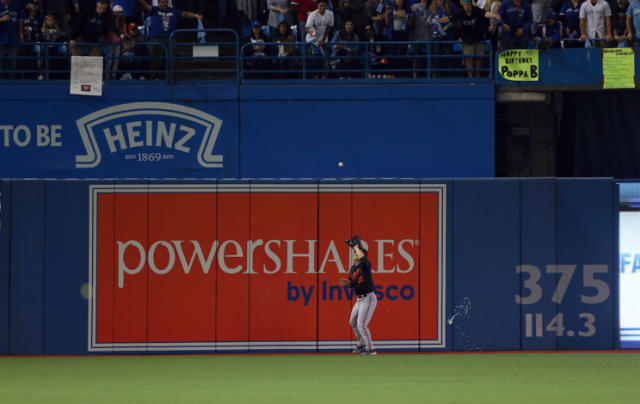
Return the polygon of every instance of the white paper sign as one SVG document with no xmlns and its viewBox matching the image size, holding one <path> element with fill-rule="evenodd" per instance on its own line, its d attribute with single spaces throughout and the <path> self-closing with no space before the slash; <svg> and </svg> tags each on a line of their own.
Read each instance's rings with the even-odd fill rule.
<svg viewBox="0 0 640 404">
<path fill-rule="evenodd" d="M 73 56 L 71 62 L 70 94 L 93 96 L 102 96 L 103 61 L 103 57 L 77 57 Z"/>
</svg>

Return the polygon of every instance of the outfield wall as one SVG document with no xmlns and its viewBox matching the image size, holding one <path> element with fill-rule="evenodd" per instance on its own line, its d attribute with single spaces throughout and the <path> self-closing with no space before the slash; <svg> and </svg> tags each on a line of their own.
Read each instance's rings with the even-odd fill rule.
<svg viewBox="0 0 640 404">
<path fill-rule="evenodd" d="M 304 86 L 109 86 L 102 97 L 70 96 L 68 86 L 3 86 L 0 101 L 3 113 L 0 125 L 0 178 L 73 178 L 77 179 L 132 178 L 182 179 L 187 178 L 315 178 L 334 176 L 355 178 L 364 177 L 494 177 L 494 86 L 490 84 L 464 85 L 397 85 Z"/>
<path fill-rule="evenodd" d="M 615 183 L 610 179 L 507 179 L 333 180 L 108 181 L 2 180 L 2 224 L 0 236 L 0 355 L 163 353 L 286 352 L 347 351 L 355 344 L 348 322 L 352 299 L 350 291 L 336 286 L 350 262 L 349 249 L 342 241 L 358 232 L 368 246 L 379 303 L 370 326 L 378 350 L 595 350 L 615 348 L 616 308 Z"/>
</svg>

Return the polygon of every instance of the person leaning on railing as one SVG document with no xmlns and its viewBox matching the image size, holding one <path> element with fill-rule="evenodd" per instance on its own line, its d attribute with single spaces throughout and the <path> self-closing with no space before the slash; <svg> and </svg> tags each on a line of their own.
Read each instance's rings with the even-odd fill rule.
<svg viewBox="0 0 640 404">
<path fill-rule="evenodd" d="M 335 45 L 332 45 L 333 51 L 331 55 L 331 64 L 334 69 L 338 71 L 343 70 L 354 70 L 357 65 L 357 59 L 353 59 L 353 57 L 358 55 L 359 46 L 356 44 L 360 41 L 354 30 L 354 24 L 351 20 L 347 20 L 345 23 L 344 29 L 337 31 L 331 41 Z M 352 72 L 348 72 L 344 73 L 339 73 L 339 78 L 352 78 L 355 74 Z"/>
<path fill-rule="evenodd" d="M 144 0 L 139 0 L 144 8 L 149 14 L 151 19 L 150 38 L 151 42 L 161 44 L 165 46 L 167 50 L 170 48 L 170 36 L 176 30 L 177 22 L 179 17 L 203 19 L 202 15 L 169 7 L 169 0 L 158 0 L 158 6 L 151 6 Z M 161 59 L 153 59 L 165 56 L 165 49 L 161 46 L 152 46 L 150 51 L 151 61 L 151 70 L 159 70 L 163 63 Z M 152 74 L 151 79 L 158 79 L 156 74 Z"/>
<path fill-rule="evenodd" d="M 531 6 L 528 2 L 521 0 L 506 0 L 501 5 L 498 13 L 501 17 L 501 23 L 503 30 L 503 47 L 506 49 L 527 49 L 531 32 L 530 32 L 533 21 Z"/>
<path fill-rule="evenodd" d="M 584 42 L 590 39 L 599 39 L 606 38 L 606 42 L 610 42 L 612 38 L 611 10 L 609 4 L 603 0 L 588 0 L 581 6 L 580 15 L 580 24 L 581 34 L 580 41 Z M 590 45 L 594 47 L 606 47 L 605 41 L 594 41 Z"/>
<path fill-rule="evenodd" d="M 328 10 L 328 0 L 318 0 L 317 5 L 318 9 L 309 14 L 305 26 L 306 38 L 306 42 L 311 43 L 309 53 L 316 56 L 329 56 L 331 52 L 331 47 L 326 43 L 332 27 L 334 26 L 334 14 Z M 329 60 L 325 57 L 320 64 L 314 63 L 314 70 L 328 70 Z M 313 76 L 318 77 L 318 72 L 315 72 Z M 326 76 L 322 75 L 323 79 Z"/>
<path fill-rule="evenodd" d="M 98 43 L 102 39 L 106 37 L 109 32 L 121 38 L 125 37 L 116 24 L 107 0 L 97 0 L 96 4 L 88 7 L 82 10 L 76 21 L 74 28 L 70 35 L 71 56 L 83 56 L 86 47 L 81 45 L 84 43 Z M 89 47 L 88 56 L 102 56 L 102 45 L 93 45 Z"/>
<path fill-rule="evenodd" d="M 432 27 L 433 42 L 451 41 L 455 41 L 455 29 L 452 23 L 442 24 L 440 27 L 434 24 L 434 19 L 438 20 L 445 17 L 450 17 L 459 9 L 448 0 L 434 0 L 427 12 L 429 25 Z M 449 70 L 446 75 L 450 77 L 453 76 L 453 68 L 454 66 L 452 58 L 442 58 L 438 57 L 432 59 L 432 67 L 439 69 L 448 68 Z M 434 55 L 440 56 L 444 55 L 448 56 L 453 54 L 453 44 L 434 43 L 432 48 Z M 437 77 L 440 72 L 433 72 L 431 77 Z"/>
<path fill-rule="evenodd" d="M 462 47 L 462 51 L 464 55 L 483 55 L 487 44 L 483 41 L 485 37 L 485 26 L 479 23 L 481 18 L 495 18 L 498 22 L 502 21 L 500 15 L 491 13 L 472 5 L 472 0 L 462 0 L 462 4 L 463 8 L 457 10 L 451 17 L 447 17 L 437 20 L 441 24 L 445 24 L 451 21 L 452 23 L 460 22 L 460 37 L 463 42 Z M 481 69 L 482 65 L 482 58 L 465 58 L 465 65 L 467 69 Z M 473 72 L 468 70 L 468 76 L 473 78 Z M 480 77 L 480 73 L 478 70 L 475 77 Z"/>
<path fill-rule="evenodd" d="M 291 45 L 277 45 L 277 59 L 272 60 L 273 69 L 281 71 L 289 69 L 290 70 L 295 70 L 295 65 L 296 61 L 292 57 L 296 55 L 295 46 Z M 286 21 L 281 21 L 278 26 L 273 41 L 275 43 L 282 44 L 295 43 L 295 39 L 289 25 Z M 285 78 L 285 74 L 281 72 L 278 75 L 280 79 Z"/>
</svg>

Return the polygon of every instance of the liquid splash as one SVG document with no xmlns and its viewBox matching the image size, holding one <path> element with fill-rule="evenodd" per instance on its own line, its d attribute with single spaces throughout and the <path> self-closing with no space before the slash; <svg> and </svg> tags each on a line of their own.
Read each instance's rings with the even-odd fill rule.
<svg viewBox="0 0 640 404">
<path fill-rule="evenodd" d="M 454 315 L 449 319 L 448 320 L 448 324 L 452 324 L 455 317 L 459 316 L 462 318 L 467 318 L 469 317 L 469 313 L 471 306 L 471 302 L 469 298 L 465 297 L 459 305 L 455 306 L 454 310 L 453 311 Z"/>
</svg>

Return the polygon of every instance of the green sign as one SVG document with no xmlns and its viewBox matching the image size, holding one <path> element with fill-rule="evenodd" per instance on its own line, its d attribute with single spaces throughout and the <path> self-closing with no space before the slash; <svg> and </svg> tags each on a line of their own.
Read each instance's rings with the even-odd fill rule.
<svg viewBox="0 0 640 404">
<path fill-rule="evenodd" d="M 634 52 L 633 48 L 614 48 L 610 49 L 603 49 L 603 89 L 635 88 L 635 71 Z"/>
<path fill-rule="evenodd" d="M 538 50 L 536 49 L 527 50 L 526 48 L 521 50 L 511 50 L 501 53 L 498 58 L 498 67 L 500 74 L 504 79 L 514 81 L 539 81 L 539 65 Z"/>
</svg>

